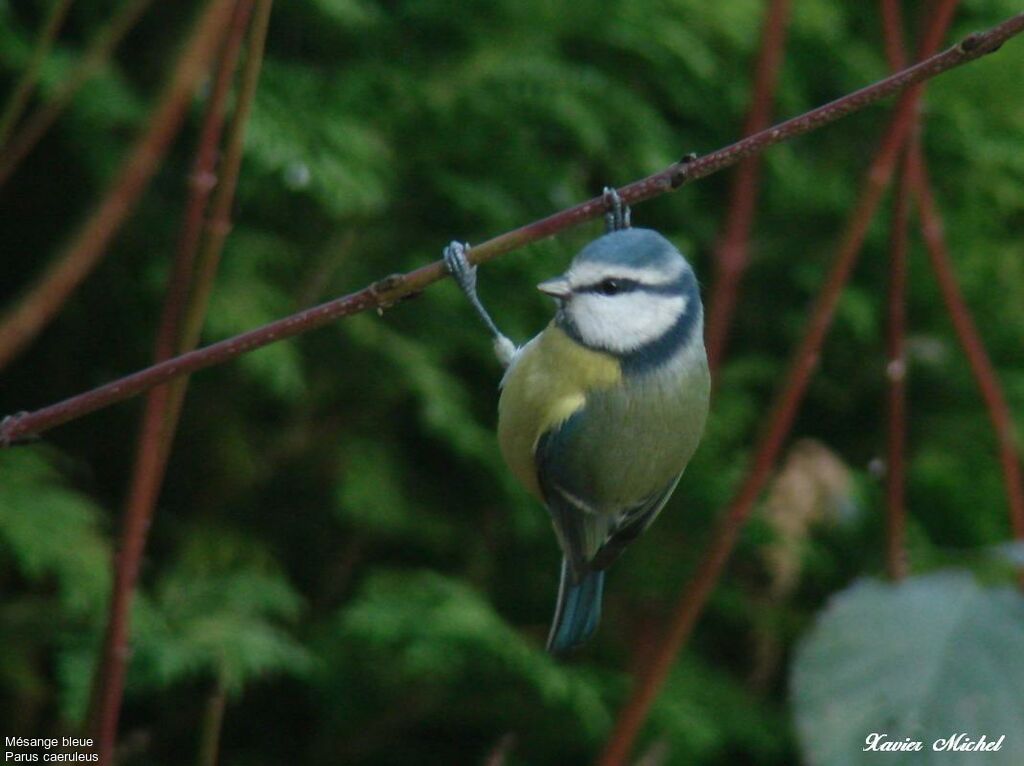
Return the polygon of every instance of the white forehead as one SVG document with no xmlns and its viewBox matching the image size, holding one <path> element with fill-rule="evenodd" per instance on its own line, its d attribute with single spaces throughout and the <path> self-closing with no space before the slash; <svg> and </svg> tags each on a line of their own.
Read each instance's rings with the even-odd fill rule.
<svg viewBox="0 0 1024 766">
<path fill-rule="evenodd" d="M 642 284 L 656 285 L 677 280 L 686 268 L 685 262 L 680 258 L 658 266 L 636 266 L 603 261 L 586 260 L 573 263 L 566 275 L 572 287 L 576 287 L 595 284 L 608 277 L 633 280 Z"/>
</svg>

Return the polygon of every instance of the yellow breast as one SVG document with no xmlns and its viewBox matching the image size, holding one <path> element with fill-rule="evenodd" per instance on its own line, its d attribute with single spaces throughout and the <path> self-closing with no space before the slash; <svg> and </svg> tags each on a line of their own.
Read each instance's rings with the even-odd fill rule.
<svg viewBox="0 0 1024 766">
<path fill-rule="evenodd" d="M 499 405 L 498 439 L 502 454 L 513 473 L 530 492 L 541 499 L 533 453 L 542 434 L 558 425 L 584 406 L 588 392 L 618 385 L 622 380 L 621 366 L 613 356 L 585 348 L 568 337 L 562 330 L 552 323 L 520 351 L 505 375 Z"/>
</svg>

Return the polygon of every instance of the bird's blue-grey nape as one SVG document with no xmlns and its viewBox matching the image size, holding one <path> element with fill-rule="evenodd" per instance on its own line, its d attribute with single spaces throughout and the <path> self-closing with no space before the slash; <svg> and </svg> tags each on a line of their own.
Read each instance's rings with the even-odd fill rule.
<svg viewBox="0 0 1024 766">
<path fill-rule="evenodd" d="M 671 242 L 654 230 L 642 228 L 629 228 L 610 232 L 588 244 L 575 258 L 574 263 L 582 263 L 587 261 L 621 265 L 638 268 L 666 268 L 682 257 Z"/>
</svg>

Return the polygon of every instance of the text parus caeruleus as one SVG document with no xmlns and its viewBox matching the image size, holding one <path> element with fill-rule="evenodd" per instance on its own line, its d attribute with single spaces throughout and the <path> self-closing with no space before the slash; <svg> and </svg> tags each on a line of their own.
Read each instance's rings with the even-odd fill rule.
<svg viewBox="0 0 1024 766">
<path fill-rule="evenodd" d="M 595 631 L 599 620 L 605 571 L 627 545 L 651 524 L 674 490 L 701 437 L 708 411 L 710 382 L 703 337 L 703 309 L 693 269 L 669 241 L 652 230 L 628 228 L 628 210 L 609 189 L 614 212 L 609 215 L 609 232 L 582 249 L 564 275 L 539 284 L 539 289 L 557 301 L 556 317 L 540 334 L 518 349 L 498 330 L 475 294 L 475 268 L 465 259 L 466 246 L 453 242 L 445 251 L 446 264 L 494 334 L 497 354 L 508 367 L 500 386 L 498 434 L 502 455 L 519 481 L 548 508 L 564 556 L 557 604 L 547 648 L 557 655 L 579 645 Z"/>
</svg>

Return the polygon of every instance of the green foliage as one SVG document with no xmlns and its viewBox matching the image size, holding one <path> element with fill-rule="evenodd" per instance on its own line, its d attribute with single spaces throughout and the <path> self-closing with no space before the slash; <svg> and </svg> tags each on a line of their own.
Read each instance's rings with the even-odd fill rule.
<svg viewBox="0 0 1024 766">
<path fill-rule="evenodd" d="M 294 309 L 294 301 L 266 276 L 283 272 L 295 262 L 294 253 L 288 241 L 259 230 L 241 229 L 232 234 L 223 256 L 224 262 L 207 317 L 206 330 L 211 342 L 235 335 L 278 318 Z M 293 400 L 302 397 L 305 387 L 300 358 L 295 347 L 287 344 L 275 344 L 247 355 L 239 362 L 246 373 L 269 392 L 283 399 Z"/>
<path fill-rule="evenodd" d="M 1024 684 L 1024 668 L 1016 659 L 1024 649 L 1024 606 L 1019 593 L 1010 588 L 987 589 L 977 584 L 968 574 L 952 571 L 916 577 L 895 585 L 861 580 L 835 597 L 799 648 L 793 668 L 792 682 L 797 731 L 808 763 L 832 766 L 876 763 L 880 757 L 897 764 L 946 764 L 958 757 L 994 758 L 997 763 L 1016 763 L 1024 759 L 1024 745 L 1013 735 L 1021 726 L 1020 690 Z M 933 750 L 933 743 L 964 732 L 976 742 L 983 733 L 990 743 L 1007 736 L 998 754 L 953 753 Z M 866 738 L 873 733 L 884 734 L 889 742 L 922 741 L 922 752 L 867 752 Z"/>
<path fill-rule="evenodd" d="M 665 763 L 681 766 L 688 763 L 709 762 L 727 758 L 730 751 L 744 750 L 761 754 L 765 759 L 776 758 L 783 754 L 788 743 L 784 718 L 781 711 L 756 699 L 744 684 L 709 667 L 704 663 L 691 657 L 684 657 L 673 670 L 659 699 L 652 712 L 651 725 L 668 745 L 669 757 Z"/>
<path fill-rule="evenodd" d="M 222 684 L 232 690 L 222 743 L 223 763 L 478 764 L 507 733 L 515 737 L 509 764 L 582 763 L 592 761 L 630 687 L 630 672 L 649 652 L 704 547 L 711 521 L 736 490 L 887 117 L 884 103 L 764 154 L 750 261 L 705 440 L 655 530 L 629 549 L 609 574 L 604 621 L 593 643 L 568 662 L 554 662 L 541 651 L 557 585 L 558 553 L 546 514 L 504 468 L 493 436 L 500 370 L 487 337 L 454 285 L 441 283 L 416 299 L 275 345 L 193 378 L 154 522 L 135 604 L 125 721 L 148 736 L 125 766 L 183 763 L 210 691 Z M 713 150 L 738 138 L 748 105 L 764 2 L 608 2 L 302 0 L 276 3 L 227 243 L 203 335 L 208 343 L 436 259 L 452 238 L 475 243 L 663 167 L 688 152 Z M 787 655 L 831 594 L 883 568 L 886 211 L 882 210 L 844 299 L 792 435 L 824 444 L 845 466 L 860 513 L 787 539 L 793 583 L 780 597 L 764 551 L 780 541 L 766 513 L 753 520 L 654 711 L 639 747 L 674 764 L 795 763 L 802 755 L 788 720 Z M 0 716 L 28 737 L 80 723 L 87 705 L 140 408 L 126 403 L 50 431 L 42 444 L 0 452 Z M 1023 42 L 1015 39 L 997 54 L 929 83 L 922 136 L 958 277 L 1024 432 L 1024 271 L 1020 243 L 1024 197 L 1024 104 L 1015 95 L 1024 76 Z M 966 565 L 995 586 L 1008 580 L 1008 565 L 991 555 L 1010 538 L 994 437 L 917 239 L 911 244 L 908 492 L 910 561 L 916 572 Z M 0 194 L 0 303 L 9 305 L 93 206 L 146 119 L 198 2 L 156 3 Z M 147 364 L 184 202 L 206 89 L 198 93 L 186 128 L 110 252 L 32 349 L 2 373 L 0 413 L 33 409 Z M 795 2 L 775 112 L 781 120 L 885 74 L 877 3 Z M 524 342 L 550 320 L 551 304 L 534 289 L 601 229 L 596 222 L 491 262 L 480 271 L 480 295 L 509 336 Z M 862 584 L 825 612 L 800 656 L 801 669 L 838 621 L 865 598 L 865 614 L 902 604 L 937 623 L 926 602 L 963 593 L 970 611 L 946 616 L 972 640 L 991 634 L 961 621 L 998 603 L 1016 611 L 1013 595 L 936 574 L 896 589 Z M 708 294 L 713 250 L 729 202 L 728 172 L 635 208 L 635 223 L 660 229 L 689 256 Z M 874 662 L 861 691 L 887 691 L 884 666 L 908 676 L 938 656 L 923 627 L 900 636 L 850 629 L 850 652 L 798 677 L 820 685 L 853 662 Z M 55 93 L 119 2 L 75 3 L 41 79 L 35 104 Z M 0 94 L 11 88 L 50 3 L 0 3 Z M 962 3 L 952 33 L 959 36 L 1020 11 L 1013 0 Z"/>
<path fill-rule="evenodd" d="M 246 687 L 270 675 L 306 675 L 313 666 L 312 654 L 285 629 L 302 614 L 302 599 L 283 577 L 263 547 L 225 529 L 193 529 L 179 554 L 151 591 L 137 594 L 132 612 L 133 634 L 129 694 L 163 691 L 196 678 L 213 682 L 237 699 Z M 102 612 L 97 610 L 89 630 L 63 637 L 59 660 L 61 712 L 68 721 L 84 720 L 102 622 Z"/>
<path fill-rule="evenodd" d="M 311 658 L 307 650 L 284 631 L 281 622 L 293 622 L 300 614 L 301 598 L 257 550 L 221 530 L 195 533 L 186 545 L 179 561 L 172 565 L 156 586 L 148 619 L 139 620 L 136 654 L 138 685 L 159 689 L 196 675 L 217 678 L 233 695 L 239 695 L 246 683 L 272 673 L 302 674 L 310 668 Z"/>
<path fill-rule="evenodd" d="M 69 487 L 54 464 L 56 456 L 46 449 L 22 449 L 0 452 L 0 549 L 4 559 L 14 564 L 21 575 L 37 585 L 52 581 L 61 606 L 70 612 L 78 614 L 103 607 L 110 584 L 107 567 L 111 549 L 100 527 L 100 510 L 88 496 Z"/>
<path fill-rule="evenodd" d="M 502 715 L 511 730 L 518 732 L 531 752 L 556 751 L 552 757 L 582 757 L 583 745 L 596 746 L 610 722 L 610 711 L 602 696 L 600 678 L 558 662 L 508 624 L 480 594 L 464 584 L 430 571 L 383 571 L 371 573 L 359 592 L 328 628 L 325 651 L 341 657 L 321 683 L 336 713 L 340 745 L 374 720 L 374 706 L 400 698 L 402 707 L 415 711 L 408 743 L 397 747 L 391 757 L 398 759 L 407 747 L 411 758 L 420 746 L 414 741 L 435 726 L 450 726 L 452 718 L 466 718 L 470 727 L 486 733 L 488 721 Z M 463 743 L 451 742 L 451 753 L 465 752 Z M 431 757 L 443 758 L 441 751 Z"/>
<path fill-rule="evenodd" d="M 262 75 L 260 92 L 247 133 L 247 148 L 254 173 L 272 175 L 274 183 L 263 182 L 267 186 L 283 184 L 285 188 L 308 197 L 323 207 L 327 213 L 338 217 L 378 212 L 384 203 L 389 162 L 388 148 L 368 123 L 359 118 L 345 92 L 336 80 L 309 68 L 268 61 Z M 309 121 L 308 115 L 322 111 L 331 114 L 331 120 Z"/>
</svg>

